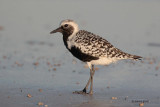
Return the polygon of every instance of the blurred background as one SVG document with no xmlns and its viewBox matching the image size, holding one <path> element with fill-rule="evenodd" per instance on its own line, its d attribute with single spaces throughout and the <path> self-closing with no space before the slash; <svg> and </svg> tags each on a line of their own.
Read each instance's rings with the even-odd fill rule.
<svg viewBox="0 0 160 107">
<path fill-rule="evenodd" d="M 67 93 L 84 87 L 89 77 L 89 68 L 86 69 L 85 63 L 83 63 L 72 56 L 64 46 L 61 33 L 59 33 L 52 35 L 49 34 L 52 30 L 57 28 L 62 20 L 68 19 L 72 19 L 78 23 L 80 29 L 87 30 L 101 36 L 111 42 L 116 47 L 128 53 L 139 55 L 146 59 L 143 61 L 135 62 L 121 61 L 116 64 L 108 66 L 99 66 L 98 65 L 94 80 L 94 86 L 98 93 L 104 93 L 107 97 L 109 92 L 111 97 L 114 92 L 114 96 L 123 96 L 125 92 L 127 96 L 141 96 L 140 98 L 144 97 L 152 100 L 151 96 L 157 100 L 160 96 L 156 94 L 160 89 L 159 85 L 160 80 L 159 76 L 160 58 L 160 0 L 103 0 L 99 1 L 83 0 L 38 0 L 0 0 L 0 89 L 1 99 L 8 96 L 14 96 L 18 95 L 19 100 L 23 100 L 28 91 L 21 96 L 20 92 L 7 93 L 12 89 L 16 90 L 20 88 L 25 90 L 26 88 L 34 92 L 33 89 L 37 89 L 41 88 L 45 90 L 51 89 L 55 91 L 60 90 Z M 113 88 L 115 91 L 105 91 L 107 87 Z M 1 104 L 11 104 L 6 101 L 1 100 Z M 52 103 L 46 99 L 51 106 L 55 105 Z M 44 97 L 38 96 L 39 100 Z M 12 102 L 13 106 L 17 104 Z M 159 105 L 159 103 L 150 103 Z M 103 95 L 103 100 L 106 99 Z M 7 94 L 5 96 L 2 92 Z M 35 101 L 31 105 L 36 103 Z M 26 102 L 31 103 L 27 100 Z"/>
</svg>

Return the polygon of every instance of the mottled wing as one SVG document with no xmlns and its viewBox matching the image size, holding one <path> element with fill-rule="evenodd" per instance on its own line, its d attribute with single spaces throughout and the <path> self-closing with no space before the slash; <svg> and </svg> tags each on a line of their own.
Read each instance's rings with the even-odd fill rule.
<svg viewBox="0 0 160 107">
<path fill-rule="evenodd" d="M 83 54 L 88 55 L 91 57 L 96 58 L 104 57 L 109 58 L 126 59 L 141 59 L 142 57 L 134 55 L 129 54 L 124 52 L 117 48 L 116 48 L 110 43 L 106 40 L 101 37 L 90 32 L 88 32 L 84 30 L 80 30 L 76 35 L 74 39 L 75 45 L 75 46 L 78 50 L 79 51 Z"/>
<path fill-rule="evenodd" d="M 110 57 L 108 56 L 112 53 L 114 54 L 113 50 L 114 51 L 116 51 L 116 50 L 108 41 L 99 36 L 89 32 L 82 30 L 81 30 L 76 34 L 76 38 L 74 40 L 76 43 L 76 47 L 78 47 L 81 51 L 82 52 L 89 55 L 96 57 Z M 118 48 L 117 50 L 118 51 Z"/>
</svg>

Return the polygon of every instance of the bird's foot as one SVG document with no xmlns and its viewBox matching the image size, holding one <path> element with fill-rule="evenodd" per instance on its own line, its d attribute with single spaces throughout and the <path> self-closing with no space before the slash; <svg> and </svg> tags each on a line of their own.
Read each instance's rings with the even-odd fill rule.
<svg viewBox="0 0 160 107">
<path fill-rule="evenodd" d="M 93 91 L 91 91 L 87 94 L 93 95 Z"/>
<path fill-rule="evenodd" d="M 86 93 L 88 92 L 78 91 L 74 91 L 73 94 L 80 94 L 89 95 L 93 95 L 93 92 L 90 92 Z"/>
<path fill-rule="evenodd" d="M 80 91 L 74 91 L 73 94 L 88 94 L 86 92 Z"/>
<path fill-rule="evenodd" d="M 85 87 L 82 91 L 74 91 L 73 94 L 82 94 L 89 95 L 93 95 L 93 91 L 90 90 L 87 94 Z"/>
<path fill-rule="evenodd" d="M 86 91 L 85 87 L 82 91 L 78 91 L 72 92 L 75 94 L 88 94 Z"/>
</svg>

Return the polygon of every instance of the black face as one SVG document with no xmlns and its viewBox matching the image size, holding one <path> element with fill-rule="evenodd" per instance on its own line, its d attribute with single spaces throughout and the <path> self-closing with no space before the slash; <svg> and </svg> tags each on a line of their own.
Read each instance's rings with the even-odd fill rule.
<svg viewBox="0 0 160 107">
<path fill-rule="evenodd" d="M 71 35 L 73 33 L 74 29 L 71 25 L 67 24 L 65 24 L 60 27 L 56 29 L 49 33 L 52 33 L 50 34 L 54 33 L 59 32 L 63 34 L 63 36 L 67 36 L 67 37 Z"/>
<path fill-rule="evenodd" d="M 61 33 L 65 36 L 69 36 L 73 33 L 74 29 L 71 25 L 67 24 L 63 24 L 65 25 L 61 26 L 62 32 Z"/>
</svg>

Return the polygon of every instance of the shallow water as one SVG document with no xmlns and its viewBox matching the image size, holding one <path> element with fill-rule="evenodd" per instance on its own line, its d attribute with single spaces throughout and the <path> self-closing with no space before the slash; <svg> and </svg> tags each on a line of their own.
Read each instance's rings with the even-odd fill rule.
<svg viewBox="0 0 160 107">
<path fill-rule="evenodd" d="M 63 107 L 61 106 L 70 107 L 94 107 L 101 106 L 99 107 L 121 106 L 119 107 L 137 106 L 144 101 L 144 107 L 159 107 L 160 97 L 159 91 L 160 87 L 159 83 L 160 81 L 159 74 L 160 76 L 160 55 L 159 57 L 160 49 L 159 45 L 160 43 L 160 12 L 159 14 L 160 6 L 160 2 L 155 0 L 151 1 L 144 1 L 132 0 L 128 1 L 124 0 L 104 1 L 99 2 L 97 1 L 72 1 L 68 2 L 55 0 L 56 1 L 46 0 L 25 1 L 17 0 L 12 1 L 10 0 L 2 0 L 0 3 L 0 106 L 5 107 L 12 107 L 23 106 L 30 107 L 37 106 L 38 102 L 43 102 L 45 106 L 51 107 L 55 106 Z M 66 49 L 63 44 L 62 35 L 58 33 L 50 36 L 49 32 L 58 27 L 61 20 L 68 19 L 68 18 L 73 19 L 79 24 L 80 29 L 85 29 L 101 36 L 108 40 L 116 47 L 126 52 L 138 55 L 143 56 L 145 60 L 139 61 L 120 61 L 115 64 L 112 64 L 108 66 L 96 66 L 98 70 L 96 72 L 94 78 L 94 96 L 72 94 L 73 91 L 83 89 L 89 77 L 89 69 L 85 67 L 85 63 L 81 62 L 72 56 Z M 27 98 L 27 94 L 32 94 L 31 98 Z M 39 91 L 40 88 L 42 92 Z"/>
</svg>

